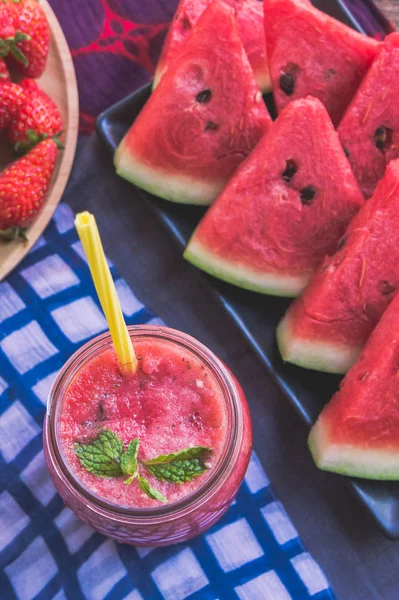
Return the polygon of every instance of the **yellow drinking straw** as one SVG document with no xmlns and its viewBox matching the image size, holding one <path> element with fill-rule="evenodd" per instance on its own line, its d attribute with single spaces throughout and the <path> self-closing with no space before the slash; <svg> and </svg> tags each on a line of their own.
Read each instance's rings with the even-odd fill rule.
<svg viewBox="0 0 399 600">
<path fill-rule="evenodd" d="M 137 366 L 137 360 L 128 330 L 124 319 L 114 283 L 110 271 L 104 252 L 100 236 L 94 215 L 86 211 L 75 215 L 75 225 L 86 254 L 91 273 L 100 302 L 107 321 L 116 352 L 124 372 L 135 373 Z"/>
</svg>

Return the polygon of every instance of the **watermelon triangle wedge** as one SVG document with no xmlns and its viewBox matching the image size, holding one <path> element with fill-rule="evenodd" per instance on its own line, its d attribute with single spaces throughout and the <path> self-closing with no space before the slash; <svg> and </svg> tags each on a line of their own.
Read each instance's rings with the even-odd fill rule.
<svg viewBox="0 0 399 600">
<path fill-rule="evenodd" d="M 191 35 L 182 46 L 178 56 L 166 73 L 117 149 L 114 160 L 118 174 L 146 190 L 165 199 L 182 203 L 208 205 L 214 200 L 239 165 L 257 143 L 272 122 L 266 108 L 238 34 L 232 8 L 214 2 L 204 11 Z M 218 26 L 217 34 L 214 26 L 216 22 Z"/>
<path fill-rule="evenodd" d="M 315 8 L 309 2 L 302 0 L 264 0 L 264 14 L 266 43 L 270 73 L 276 105 L 279 112 L 293 100 L 311 95 L 320 99 L 326 107 L 335 126 L 339 123 L 344 113 L 372 62 L 379 46 L 378 42 L 362 34 L 356 32 L 345 25 Z"/>
<path fill-rule="evenodd" d="M 399 33 L 394 33 L 386 38 L 359 89 L 343 118 L 338 130 L 342 142 L 346 150 L 355 175 L 367 199 L 371 196 L 378 182 L 383 176 L 387 165 L 392 159 L 399 158 L 399 112 L 398 108 L 399 90 Z"/>
<path fill-rule="evenodd" d="M 308 283 L 314 271 L 327 253 L 333 253 L 349 221 L 363 204 L 364 200 L 327 112 L 319 99 L 308 98 L 294 102 L 287 106 L 227 185 L 215 203 L 204 216 L 194 233 L 184 254 L 185 258 L 208 273 L 244 288 L 262 293 L 283 296 L 297 296 Z"/>
<path fill-rule="evenodd" d="M 309 446 L 317 466 L 322 469 L 342 474 L 371 479 L 392 480 L 399 480 L 399 452 L 398 448 L 399 414 L 399 295 L 396 295 L 369 339 L 359 359 L 342 381 L 340 389 L 322 411 L 309 436 Z"/>
<path fill-rule="evenodd" d="M 356 361 L 368 338 L 399 287 L 399 159 L 390 163 L 372 198 L 368 200 L 350 224 L 340 243 L 339 249 L 334 256 L 326 258 L 303 294 L 290 307 L 277 329 L 277 339 L 283 360 L 306 368 L 341 374 L 345 373 Z"/>
<path fill-rule="evenodd" d="M 263 14 L 263 3 L 258 0 L 217 0 L 234 9 L 239 34 L 258 85 L 264 94 L 272 89 L 268 70 L 264 35 Z M 205 9 L 212 0 L 180 0 L 177 10 L 171 23 L 155 73 L 153 88 L 157 86 L 162 76 L 179 52 L 183 43 L 190 35 L 194 26 Z M 219 28 L 216 20 L 214 26 L 216 34 Z"/>
</svg>

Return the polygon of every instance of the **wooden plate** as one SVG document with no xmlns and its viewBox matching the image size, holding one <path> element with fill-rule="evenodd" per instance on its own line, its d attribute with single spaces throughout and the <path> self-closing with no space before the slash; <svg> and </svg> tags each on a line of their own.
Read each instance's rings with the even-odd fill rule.
<svg viewBox="0 0 399 600">
<path fill-rule="evenodd" d="M 44 205 L 34 224 L 28 229 L 28 243 L 17 241 L 9 243 L 0 242 L 0 281 L 21 261 L 45 229 L 64 191 L 71 169 L 75 152 L 78 132 L 78 94 L 75 73 L 71 55 L 64 35 L 56 17 L 46 0 L 39 0 L 47 16 L 51 34 L 50 50 L 45 72 L 38 81 L 40 85 L 56 103 L 61 112 L 64 125 L 64 132 L 62 140 L 64 149 L 60 154 L 51 185 Z M 15 158 L 4 137 L 0 137 L 0 171 Z"/>
</svg>

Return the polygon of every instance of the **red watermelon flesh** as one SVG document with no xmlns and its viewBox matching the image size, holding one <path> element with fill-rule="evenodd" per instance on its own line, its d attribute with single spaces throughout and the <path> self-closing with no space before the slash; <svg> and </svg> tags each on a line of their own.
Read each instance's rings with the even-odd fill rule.
<svg viewBox="0 0 399 600">
<path fill-rule="evenodd" d="M 264 34 L 263 15 L 263 3 L 258 0 L 217 0 L 221 3 L 234 9 L 239 34 L 259 87 L 264 92 L 271 91 L 271 86 L 267 63 Z M 190 35 L 193 28 L 206 7 L 210 4 L 211 0 L 180 0 L 179 4 L 172 22 L 159 60 L 154 78 L 154 88 L 158 84 L 163 74 L 180 50 L 182 44 Z M 214 22 L 214 34 L 218 35 L 218 23 Z"/>
<path fill-rule="evenodd" d="M 264 0 L 266 44 L 274 96 L 278 111 L 295 99 L 311 95 L 320 99 L 326 107 L 334 124 L 338 124 L 372 62 L 379 46 L 378 42 L 354 31 L 345 25 L 313 7 L 309 3 L 296 0 Z"/>
<path fill-rule="evenodd" d="M 398 106 L 399 92 L 399 33 L 394 33 L 387 37 L 371 67 L 343 118 L 338 131 L 342 142 L 348 153 L 353 170 L 367 198 L 371 196 L 378 182 L 383 176 L 387 165 L 391 160 L 399 157 L 399 110 Z"/>
<path fill-rule="evenodd" d="M 340 248 L 334 256 L 326 258 L 302 296 L 292 304 L 277 330 L 278 343 L 284 360 L 308 368 L 335 373 L 345 373 L 355 362 L 371 333 L 399 287 L 399 159 L 390 163 L 372 198 L 367 202 L 352 221 L 340 243 Z"/>
<path fill-rule="evenodd" d="M 238 34 L 232 9 L 222 4 L 212 3 L 204 12 L 190 36 L 122 141 L 115 155 L 115 165 L 119 174 L 139 186 L 163 198 L 178 202 L 198 204 L 211 204 L 239 165 L 260 139 L 271 122 Z M 218 36 L 214 29 L 214 22 L 218 22 Z"/>
<path fill-rule="evenodd" d="M 327 253 L 333 253 L 350 220 L 363 204 L 364 200 L 328 114 L 320 101 L 310 97 L 292 103 L 284 110 L 231 180 L 197 227 L 185 252 L 185 257 L 203 270 L 239 286 L 263 293 L 286 296 L 297 296 L 310 280 L 312 274 Z"/>
<path fill-rule="evenodd" d="M 317 465 L 322 469 L 353 476 L 374 479 L 399 480 L 399 295 L 396 295 L 369 339 L 357 363 L 353 366 L 344 379 L 339 390 L 323 410 L 312 430 L 309 439 L 309 446 Z"/>
</svg>

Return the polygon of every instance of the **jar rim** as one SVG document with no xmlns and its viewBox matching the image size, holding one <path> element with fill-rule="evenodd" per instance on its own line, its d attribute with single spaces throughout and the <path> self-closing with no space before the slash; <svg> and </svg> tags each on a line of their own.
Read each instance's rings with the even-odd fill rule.
<svg viewBox="0 0 399 600">
<path fill-rule="evenodd" d="M 121 519 L 136 520 L 141 523 L 145 520 L 155 520 L 179 516 L 197 509 L 219 490 L 228 477 L 237 460 L 243 434 L 243 417 L 241 408 L 240 393 L 233 375 L 219 358 L 203 344 L 188 334 L 165 326 L 157 325 L 133 325 L 128 327 L 131 337 L 163 340 L 175 343 L 195 354 L 212 373 L 222 392 L 229 413 L 228 432 L 222 453 L 213 469 L 213 471 L 199 487 L 189 494 L 178 500 L 161 506 L 138 508 L 118 506 L 101 498 L 82 485 L 64 459 L 56 433 L 56 425 L 63 396 L 77 371 L 93 357 L 113 345 L 109 331 L 99 335 L 80 347 L 67 361 L 58 374 L 49 392 L 47 407 L 47 415 L 49 427 L 49 439 L 58 467 L 71 488 L 82 497 L 85 502 L 89 501 L 98 509 Z"/>
</svg>

